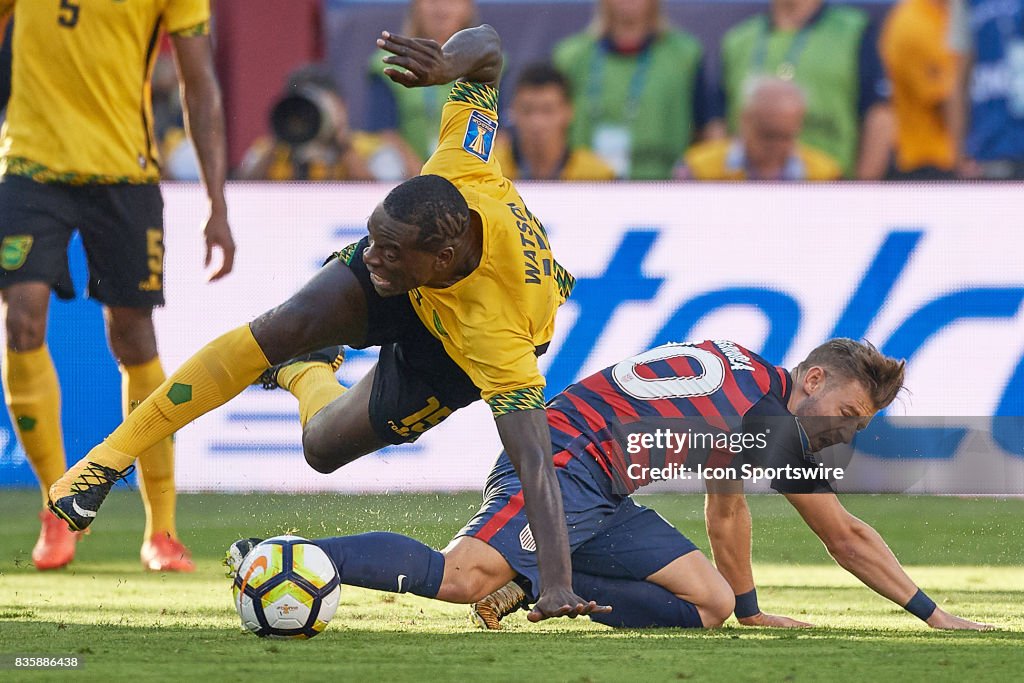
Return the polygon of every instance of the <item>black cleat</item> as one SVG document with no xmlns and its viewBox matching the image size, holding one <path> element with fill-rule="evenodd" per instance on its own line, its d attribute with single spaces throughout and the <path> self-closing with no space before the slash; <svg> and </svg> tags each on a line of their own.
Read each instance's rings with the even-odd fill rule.
<svg viewBox="0 0 1024 683">
<path fill-rule="evenodd" d="M 130 475 L 136 467 L 132 465 L 121 471 L 83 459 L 78 462 L 49 488 L 48 508 L 51 512 L 68 523 L 69 529 L 73 531 L 84 531 L 96 517 L 99 508 L 116 482 Z"/>
<path fill-rule="evenodd" d="M 227 569 L 225 576 L 229 578 L 234 579 L 245 557 L 251 552 L 253 548 L 265 539 L 261 539 L 252 537 L 240 539 L 231 544 L 226 552 L 222 563 Z"/>
<path fill-rule="evenodd" d="M 281 387 L 277 380 L 279 371 L 284 367 L 301 362 L 319 362 L 329 365 L 334 372 L 340 367 L 344 360 L 344 348 L 340 346 L 332 346 L 305 354 L 268 368 L 258 379 L 254 384 L 258 383 L 264 390 L 273 390 Z"/>
</svg>

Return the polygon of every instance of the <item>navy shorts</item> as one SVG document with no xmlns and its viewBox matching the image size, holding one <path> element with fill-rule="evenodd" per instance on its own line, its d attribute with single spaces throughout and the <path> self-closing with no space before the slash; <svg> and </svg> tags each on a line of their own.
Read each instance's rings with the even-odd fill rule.
<svg viewBox="0 0 1024 683">
<path fill-rule="evenodd" d="M 163 204 L 158 184 L 71 185 L 55 183 L 40 183 L 25 177 L 7 174 L 0 179 L 0 289 L 24 282 L 45 282 L 62 300 L 76 297 L 68 265 L 68 245 L 74 230 L 80 233 L 87 257 L 89 296 L 106 305 L 148 308 L 164 305 L 163 284 L 164 258 L 163 235 Z"/>
<path fill-rule="evenodd" d="M 644 580 L 677 559 L 698 549 L 695 545 L 655 511 L 638 504 L 628 497 L 612 493 L 610 483 L 585 453 L 577 456 L 563 450 L 554 457 L 566 517 L 573 570 L 603 577 L 637 580 Z M 532 600 L 536 600 L 539 577 L 534 538 L 527 522 L 521 483 L 507 455 L 502 453 L 489 476 L 484 491 L 484 503 L 474 518 L 457 535 L 470 536 L 485 541 L 499 552 L 519 575 L 529 583 L 520 582 Z"/>
<path fill-rule="evenodd" d="M 370 422 L 376 433 L 384 442 L 392 444 L 410 443 L 454 412 L 480 398 L 480 391 L 468 376 L 447 353 L 442 343 L 429 332 L 417 316 L 407 295 L 382 297 L 374 289 L 362 257 L 369 242 L 368 236 L 330 257 L 338 258 L 350 268 L 363 289 L 367 304 L 367 337 L 364 344 L 353 348 L 381 347 L 375 372 L 369 407 Z"/>
</svg>

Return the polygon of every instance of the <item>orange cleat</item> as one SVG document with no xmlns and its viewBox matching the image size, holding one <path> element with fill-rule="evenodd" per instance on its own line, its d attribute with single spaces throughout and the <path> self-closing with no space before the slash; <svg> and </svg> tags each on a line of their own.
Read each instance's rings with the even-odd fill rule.
<svg viewBox="0 0 1024 683">
<path fill-rule="evenodd" d="M 38 516 L 42 524 L 40 534 L 31 555 L 34 566 L 40 571 L 62 568 L 73 560 L 77 542 L 82 533 L 70 531 L 64 521 L 51 514 L 46 510 L 42 510 Z"/>
<path fill-rule="evenodd" d="M 162 572 L 194 572 L 195 566 L 188 549 L 177 539 L 165 533 L 155 535 L 143 543 L 140 553 L 140 556 L 143 566 L 147 571 Z"/>
</svg>

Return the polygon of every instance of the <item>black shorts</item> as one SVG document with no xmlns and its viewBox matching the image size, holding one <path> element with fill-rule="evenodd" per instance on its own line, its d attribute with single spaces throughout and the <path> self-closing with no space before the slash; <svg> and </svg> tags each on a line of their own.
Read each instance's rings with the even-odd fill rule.
<svg viewBox="0 0 1024 683">
<path fill-rule="evenodd" d="M 455 411 L 479 399 L 482 394 L 468 376 L 446 352 L 441 342 L 430 333 L 417 316 L 407 295 L 381 297 L 374 288 L 362 257 L 369 240 L 368 236 L 334 255 L 350 267 L 363 289 L 367 300 L 367 337 L 364 344 L 356 348 L 381 346 L 373 384 L 369 408 L 370 421 L 377 435 L 387 443 L 396 444 L 413 442 L 423 433 L 438 424 Z"/>
<path fill-rule="evenodd" d="M 69 270 L 67 249 L 73 231 L 78 229 L 86 252 L 89 272 L 88 295 L 108 306 L 150 307 L 163 305 L 163 203 L 159 188 L 156 184 L 73 185 L 37 182 L 21 176 L 5 175 L 0 180 L 0 290 L 21 282 L 45 282 L 63 299 L 73 299 L 75 292 Z"/>
</svg>

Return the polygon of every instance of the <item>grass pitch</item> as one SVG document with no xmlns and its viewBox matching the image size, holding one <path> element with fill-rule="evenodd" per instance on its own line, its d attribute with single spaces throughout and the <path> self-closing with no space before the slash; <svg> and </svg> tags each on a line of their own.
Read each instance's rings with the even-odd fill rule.
<svg viewBox="0 0 1024 683">
<path fill-rule="evenodd" d="M 342 605 L 326 633 L 310 641 L 263 641 L 241 631 L 219 561 L 227 544 L 241 536 L 267 536 L 288 531 L 309 537 L 355 533 L 377 529 L 398 531 L 442 547 L 478 507 L 478 494 L 369 496 L 196 495 L 179 498 L 179 526 L 199 565 L 195 575 L 143 574 L 137 559 L 143 519 L 138 494 L 121 490 L 113 492 L 94 531 L 80 543 L 76 561 L 66 570 L 40 574 L 32 568 L 29 555 L 38 531 L 38 493 L 4 490 L 0 500 L 0 655 L 78 655 L 86 664 L 79 672 L 0 671 L 0 680 L 220 680 L 252 677 L 297 680 L 481 680 L 648 681 L 671 680 L 1021 680 L 1024 663 L 1024 500 L 846 496 L 846 507 L 880 531 L 916 581 L 946 610 L 1005 627 L 993 633 L 938 633 L 866 588 L 832 562 L 821 545 L 781 496 L 752 497 L 755 571 L 762 608 L 815 623 L 819 628 L 796 631 L 742 628 L 734 623 L 713 632 L 667 630 L 617 631 L 582 620 L 529 624 L 521 614 L 508 619 L 502 632 L 479 632 L 469 624 L 466 607 L 343 586 Z M 663 495 L 642 498 L 707 551 L 700 497 Z"/>
</svg>

